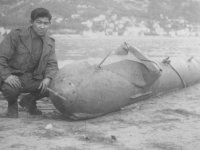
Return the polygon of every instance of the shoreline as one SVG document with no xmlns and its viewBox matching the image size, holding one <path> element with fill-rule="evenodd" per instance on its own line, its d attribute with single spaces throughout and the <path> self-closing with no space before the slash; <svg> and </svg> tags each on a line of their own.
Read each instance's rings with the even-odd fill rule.
<svg viewBox="0 0 200 150">
<path fill-rule="evenodd" d="M 83 36 L 78 34 L 76 35 L 65 34 L 67 35 L 61 34 L 52 34 L 51 36 L 54 38 L 58 39 L 62 38 L 61 39 L 63 38 L 70 39 L 68 38 L 73 39 L 130 39 L 134 38 L 132 39 L 136 38 L 138 39 L 139 37 L 139 39 L 145 38 L 149 39 L 148 38 L 154 39 L 161 38 L 167 38 L 171 39 L 173 38 L 177 39 L 181 39 L 185 38 L 183 39 L 192 38 L 196 39 L 200 38 L 200 36 L 111 36 L 113 35 L 109 36 Z"/>
</svg>

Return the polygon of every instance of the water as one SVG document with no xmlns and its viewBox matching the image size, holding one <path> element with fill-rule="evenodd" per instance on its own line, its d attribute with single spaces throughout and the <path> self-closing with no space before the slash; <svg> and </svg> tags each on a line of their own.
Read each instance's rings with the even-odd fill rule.
<svg viewBox="0 0 200 150">
<path fill-rule="evenodd" d="M 130 38 L 120 37 L 112 37 L 114 38 L 109 37 L 101 38 L 102 39 L 94 38 L 83 38 L 85 37 L 75 38 L 67 36 L 55 36 L 56 44 L 56 52 L 59 63 L 59 66 L 63 66 L 67 63 L 73 62 L 77 60 L 81 60 L 91 58 L 103 58 L 113 49 L 115 49 L 125 42 L 140 49 L 144 53 L 149 56 L 182 56 L 187 57 L 196 56 L 200 56 L 200 38 L 198 37 L 157 37 L 159 36 L 151 37 L 134 37 Z M 2 38 L 0 38 L 1 42 Z"/>
<path fill-rule="evenodd" d="M 170 37 L 145 37 L 123 38 L 103 38 L 99 39 L 93 38 L 79 38 L 61 37 L 57 37 L 55 38 L 56 42 L 56 52 L 59 63 L 66 62 L 64 63 L 71 62 L 72 62 L 76 60 L 79 60 L 91 58 L 102 58 L 106 56 L 110 51 L 110 50 L 118 48 L 119 46 L 125 42 L 140 49 L 144 53 L 151 57 L 152 56 L 183 56 L 187 57 L 194 56 L 200 56 L 200 38 L 196 37 L 183 37 L 185 38 L 177 37 L 174 38 Z"/>
</svg>

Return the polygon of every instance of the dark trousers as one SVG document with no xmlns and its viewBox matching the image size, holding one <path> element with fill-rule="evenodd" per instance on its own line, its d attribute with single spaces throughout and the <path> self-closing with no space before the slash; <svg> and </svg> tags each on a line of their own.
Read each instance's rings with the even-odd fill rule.
<svg viewBox="0 0 200 150">
<path fill-rule="evenodd" d="M 2 93 L 3 95 L 10 105 L 11 105 L 17 101 L 18 97 L 21 93 L 30 93 L 34 95 L 34 96 L 37 100 L 42 98 L 45 97 L 49 97 L 49 92 L 47 91 L 42 94 L 41 95 L 41 90 L 39 89 L 38 88 L 42 80 L 37 80 L 33 78 L 33 74 L 31 73 L 25 73 L 21 75 L 16 74 L 18 77 L 21 83 L 22 88 L 14 88 L 12 87 L 8 84 L 3 82 L 1 88 Z"/>
</svg>

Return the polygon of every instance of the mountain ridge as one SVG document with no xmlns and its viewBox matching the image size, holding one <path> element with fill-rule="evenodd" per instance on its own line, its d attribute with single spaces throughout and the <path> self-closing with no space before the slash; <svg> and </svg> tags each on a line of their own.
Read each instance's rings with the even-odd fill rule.
<svg viewBox="0 0 200 150">
<path fill-rule="evenodd" d="M 184 28 L 189 25 L 192 26 L 192 30 L 198 26 L 200 22 L 200 15 L 198 15 L 198 11 L 200 8 L 200 2 L 196 0 L 100 0 L 102 1 L 96 0 L 0 0 L 0 26 L 7 28 L 13 28 L 19 26 L 24 26 L 29 24 L 29 16 L 31 12 L 34 8 L 40 7 L 44 7 L 50 10 L 53 17 L 52 20 L 52 30 L 59 30 L 64 29 L 69 31 L 70 30 L 79 33 L 87 30 L 91 30 L 95 32 L 99 32 L 107 30 L 107 26 L 114 26 L 111 32 L 113 33 L 117 30 L 118 34 L 124 33 L 127 29 L 133 26 L 136 27 L 144 27 L 149 29 L 151 33 L 155 33 L 155 27 L 157 22 L 160 28 L 163 28 L 165 32 L 169 32 L 172 30 L 179 30 Z M 86 23 L 84 22 L 88 22 L 92 23 L 92 27 Z M 104 18 L 101 21 L 100 16 Z"/>
</svg>

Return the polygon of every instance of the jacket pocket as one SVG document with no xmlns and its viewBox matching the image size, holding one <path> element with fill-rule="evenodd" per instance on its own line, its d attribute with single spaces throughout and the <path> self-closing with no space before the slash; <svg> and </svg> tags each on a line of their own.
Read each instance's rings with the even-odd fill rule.
<svg viewBox="0 0 200 150">
<path fill-rule="evenodd" d="M 29 53 L 29 50 L 22 44 L 20 44 L 18 48 L 15 50 L 20 54 L 24 54 Z"/>
<path fill-rule="evenodd" d="M 20 44 L 15 50 L 13 55 L 12 56 L 10 60 L 10 63 L 11 67 L 12 67 L 16 69 L 22 70 L 26 70 L 27 69 L 27 65 L 30 60 L 30 56 L 29 51 L 24 45 Z"/>
</svg>

